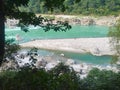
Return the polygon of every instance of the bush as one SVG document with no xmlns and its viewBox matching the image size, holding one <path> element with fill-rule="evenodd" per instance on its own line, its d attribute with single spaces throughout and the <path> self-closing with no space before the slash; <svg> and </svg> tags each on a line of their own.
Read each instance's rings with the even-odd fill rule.
<svg viewBox="0 0 120 90">
<path fill-rule="evenodd" d="M 69 67 L 64 65 L 65 64 L 60 64 L 54 68 L 53 69 L 49 71 L 45 71 L 44 69 L 35 69 L 37 68 L 31 69 L 32 68 L 25 66 L 27 67 L 22 68 L 18 71 L 4 71 L 0 73 L 0 90 L 120 90 L 120 71 L 119 73 L 115 73 L 111 71 L 103 70 L 102 71 L 98 69 L 94 68 L 96 69 L 91 70 L 87 77 L 81 80 L 79 76 L 74 72 L 74 70 Z"/>
<path fill-rule="evenodd" d="M 48 72 L 43 69 L 35 69 L 37 68 L 31 69 L 30 67 L 26 67 L 22 68 L 18 71 L 5 71 L 1 73 L 0 78 L 0 90 L 18 90 L 16 89 L 21 90 L 78 90 L 78 84 L 79 78 L 75 75 L 74 71 L 71 71 L 67 69 L 65 68 L 68 66 L 63 66 L 61 64 L 60 64 L 57 69 L 57 66 L 55 69 Z M 70 71 L 70 72 L 65 73 L 66 72 L 63 71 L 66 70 L 65 69 L 69 71 Z M 64 73 L 61 74 L 60 76 L 61 71 L 62 72 L 65 72 Z M 58 73 L 60 74 L 56 76 L 56 73 Z M 56 70 L 59 70 L 60 67 L 60 72 Z M 63 67 L 64 69 L 64 70 L 62 69 L 61 68 Z"/>
<path fill-rule="evenodd" d="M 88 75 L 83 81 L 82 87 L 86 90 L 120 90 L 120 84 L 119 86 L 120 80 L 120 73 L 115 73 L 112 71 L 102 70 L 102 71 L 96 68 L 92 70 L 91 70 Z"/>
</svg>

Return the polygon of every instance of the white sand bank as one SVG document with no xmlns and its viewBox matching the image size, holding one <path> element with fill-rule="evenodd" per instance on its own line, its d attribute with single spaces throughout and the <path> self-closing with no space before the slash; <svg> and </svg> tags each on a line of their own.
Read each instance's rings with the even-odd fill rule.
<svg viewBox="0 0 120 90">
<path fill-rule="evenodd" d="M 104 55 L 113 55 L 114 53 L 114 51 L 112 51 L 109 43 L 109 38 L 105 37 L 107 38 L 84 38 L 68 39 L 59 39 L 43 40 L 38 40 L 32 41 L 25 43 L 19 45 L 22 47 L 35 47 L 45 49 L 56 50 L 67 51 L 79 53 L 84 53 L 89 52 L 93 54 L 94 55 L 99 55 L 97 56 Z"/>
</svg>

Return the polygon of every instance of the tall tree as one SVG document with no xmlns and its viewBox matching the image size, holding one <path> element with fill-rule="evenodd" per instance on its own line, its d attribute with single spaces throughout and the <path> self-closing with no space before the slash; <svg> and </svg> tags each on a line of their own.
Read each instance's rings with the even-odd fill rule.
<svg viewBox="0 0 120 90">
<path fill-rule="evenodd" d="M 1 5 L 0 10 L 0 65 L 4 55 L 4 51 L 5 37 L 5 30 L 4 32 L 5 27 L 4 23 L 5 19 L 4 14 L 4 5 L 3 7 L 4 3 L 3 0 L 0 0 L 0 7 Z"/>
<path fill-rule="evenodd" d="M 20 19 L 19 20 L 20 24 L 21 22 L 26 25 L 32 24 L 33 25 L 39 25 L 43 27 L 45 31 L 49 31 L 50 29 L 54 29 L 56 31 L 60 31 L 60 30 L 64 31 L 71 28 L 68 24 L 67 22 L 57 22 L 57 24 L 53 24 L 51 20 L 46 19 L 40 16 L 38 18 L 34 13 L 30 12 L 21 12 L 19 9 L 19 8 L 21 5 L 26 6 L 27 6 L 27 5 L 29 1 L 30 0 L 0 0 L 0 64 L 2 63 L 4 55 L 5 49 L 5 26 L 4 22 L 5 24 L 5 19 L 8 18 Z M 63 4 L 64 0 L 44 0 L 44 6 L 47 8 L 52 11 L 55 8 L 53 7 L 58 7 L 62 9 L 64 6 Z M 48 23 L 46 24 L 42 23 L 44 22 Z"/>
</svg>

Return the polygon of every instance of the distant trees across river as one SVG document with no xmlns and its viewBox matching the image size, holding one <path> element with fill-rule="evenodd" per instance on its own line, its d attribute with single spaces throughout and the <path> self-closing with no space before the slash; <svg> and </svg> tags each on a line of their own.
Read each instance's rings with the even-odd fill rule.
<svg viewBox="0 0 120 90">
<path fill-rule="evenodd" d="M 54 8 L 54 12 L 53 10 L 52 12 L 43 6 L 44 4 L 44 0 L 30 0 L 28 4 L 28 7 L 20 7 L 21 10 L 24 11 L 37 13 L 48 14 L 70 14 L 77 15 L 75 14 L 91 15 L 119 15 L 120 9 L 120 0 L 77 0 L 78 1 L 76 4 L 76 0 L 68 0 L 64 0 L 64 2 L 63 6 L 62 11 L 58 8 Z"/>
</svg>

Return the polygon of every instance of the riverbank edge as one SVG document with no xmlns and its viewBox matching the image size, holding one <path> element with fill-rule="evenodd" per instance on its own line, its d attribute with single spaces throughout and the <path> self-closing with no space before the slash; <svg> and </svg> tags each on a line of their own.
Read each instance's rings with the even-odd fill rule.
<svg viewBox="0 0 120 90">
<path fill-rule="evenodd" d="M 56 20 L 54 21 L 67 21 L 72 25 L 77 25 L 75 24 L 82 25 L 93 25 L 108 26 L 114 26 L 116 23 L 119 18 L 120 20 L 120 15 L 116 16 L 112 15 L 108 16 L 89 16 L 75 15 L 53 15 L 41 14 L 37 14 L 37 16 L 41 16 L 40 15 L 47 18 L 54 19 Z"/>
</svg>

